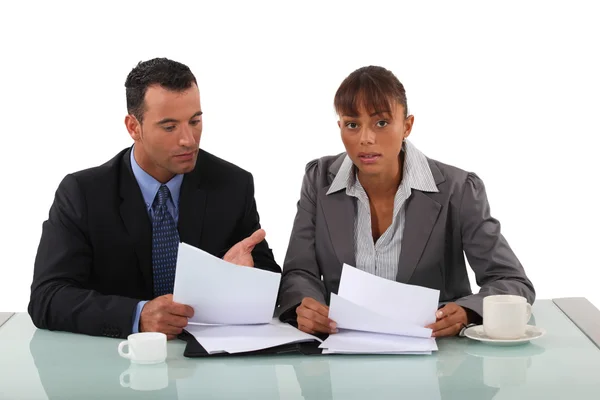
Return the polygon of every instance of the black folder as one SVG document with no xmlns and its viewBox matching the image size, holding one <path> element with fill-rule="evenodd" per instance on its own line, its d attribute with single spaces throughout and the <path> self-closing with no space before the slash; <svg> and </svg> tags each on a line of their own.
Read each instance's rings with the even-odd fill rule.
<svg viewBox="0 0 600 400">
<path fill-rule="evenodd" d="M 291 355 L 295 354 L 300 355 L 318 355 L 322 353 L 322 349 L 319 348 L 320 342 L 316 341 L 297 343 L 291 343 L 250 352 L 236 353 L 232 354 L 228 353 L 223 353 L 209 354 L 195 338 L 194 336 L 185 331 L 177 337 L 187 342 L 184 352 L 184 356 L 189 358 L 206 357 L 248 356 L 249 355 Z"/>
</svg>

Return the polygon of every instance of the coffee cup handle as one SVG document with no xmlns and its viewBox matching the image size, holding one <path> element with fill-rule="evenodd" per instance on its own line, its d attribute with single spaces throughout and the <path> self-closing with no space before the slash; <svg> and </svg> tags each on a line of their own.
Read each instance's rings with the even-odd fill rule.
<svg viewBox="0 0 600 400">
<path fill-rule="evenodd" d="M 120 343 L 118 347 L 118 352 L 120 356 L 125 358 L 130 359 L 132 358 L 132 352 L 128 345 L 129 344 L 127 340 L 125 340 Z M 123 350 L 125 346 L 128 346 L 128 351 L 126 354 Z"/>
<path fill-rule="evenodd" d="M 130 378 L 129 380 L 128 378 L 129 382 L 125 382 L 125 377 L 129 377 L 130 374 L 129 371 L 124 371 L 120 376 L 119 378 L 120 384 L 123 387 L 129 388 L 130 386 Z"/>
<path fill-rule="evenodd" d="M 528 323 L 531 317 L 532 313 L 532 307 L 528 302 L 526 305 L 525 323 L 526 324 Z"/>
</svg>

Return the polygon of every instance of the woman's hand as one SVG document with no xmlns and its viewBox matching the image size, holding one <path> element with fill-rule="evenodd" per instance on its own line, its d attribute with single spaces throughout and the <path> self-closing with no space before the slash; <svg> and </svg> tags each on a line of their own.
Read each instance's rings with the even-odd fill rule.
<svg viewBox="0 0 600 400">
<path fill-rule="evenodd" d="M 329 311 L 328 307 L 320 303 L 315 299 L 306 297 L 296 309 L 298 329 L 309 334 L 322 333 L 327 333 L 329 334 L 337 332 L 337 327 L 334 321 L 330 320 L 328 316 Z"/>
<path fill-rule="evenodd" d="M 455 303 L 448 303 L 436 312 L 436 322 L 426 327 L 432 329 L 432 337 L 454 336 L 460 333 L 461 329 L 468 324 L 468 316 L 466 310 L 462 307 Z"/>
</svg>

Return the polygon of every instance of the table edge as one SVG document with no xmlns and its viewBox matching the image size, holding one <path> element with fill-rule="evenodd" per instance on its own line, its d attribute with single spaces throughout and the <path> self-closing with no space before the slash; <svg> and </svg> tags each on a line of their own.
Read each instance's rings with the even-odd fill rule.
<svg viewBox="0 0 600 400">
<path fill-rule="evenodd" d="M 581 331 L 600 349 L 600 310 L 594 306 L 591 302 L 584 297 L 568 297 L 566 298 L 560 298 L 552 299 L 552 301 L 577 327 Z"/>
<path fill-rule="evenodd" d="M 11 312 L 0 312 L 0 327 L 4 325 L 15 313 Z"/>
</svg>

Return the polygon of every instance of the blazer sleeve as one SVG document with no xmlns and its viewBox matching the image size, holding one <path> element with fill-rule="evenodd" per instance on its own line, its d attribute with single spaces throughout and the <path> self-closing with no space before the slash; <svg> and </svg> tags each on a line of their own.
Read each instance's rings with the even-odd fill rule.
<svg viewBox="0 0 600 400">
<path fill-rule="evenodd" d="M 246 190 L 245 209 L 244 214 L 237 230 L 237 240 L 234 241 L 234 244 L 252 235 L 256 230 L 261 229 L 261 227 L 254 194 L 254 183 L 252 175 L 250 173 Z M 276 262 L 267 241 L 263 240 L 262 242 L 256 245 L 252 252 L 255 267 L 261 269 L 277 273 L 281 273 L 281 268 Z"/>
<path fill-rule="evenodd" d="M 317 204 L 316 199 L 317 166 L 317 161 L 313 161 L 307 165 L 302 185 L 300 198 L 297 204 L 297 210 L 285 259 L 278 301 L 280 319 L 288 321 L 295 318 L 295 309 L 302 301 L 303 297 L 310 297 L 326 305 L 326 290 L 321 278 L 321 271 L 316 257 L 315 242 L 315 227 Z"/>
<path fill-rule="evenodd" d="M 500 223 L 490 215 L 490 209 L 483 181 L 475 174 L 469 173 L 464 186 L 460 208 L 460 221 L 463 246 L 468 262 L 475 273 L 477 285 L 481 287 L 479 293 L 462 298 L 456 301 L 457 304 L 473 311 L 482 316 L 483 312 L 483 298 L 489 295 L 504 294 L 521 295 L 532 305 L 535 299 L 535 290 L 518 259 L 501 233 Z"/>
<path fill-rule="evenodd" d="M 139 300 L 113 295 L 105 295 L 90 289 L 92 279 L 93 253 L 88 234 L 85 199 L 75 176 L 67 175 L 60 184 L 56 192 L 54 201 L 50 209 L 49 218 L 43 223 L 41 238 L 35 260 L 32 286 L 28 311 L 35 326 L 42 329 L 66 331 L 96 336 L 125 337 L 132 332 L 134 313 Z"/>
</svg>

